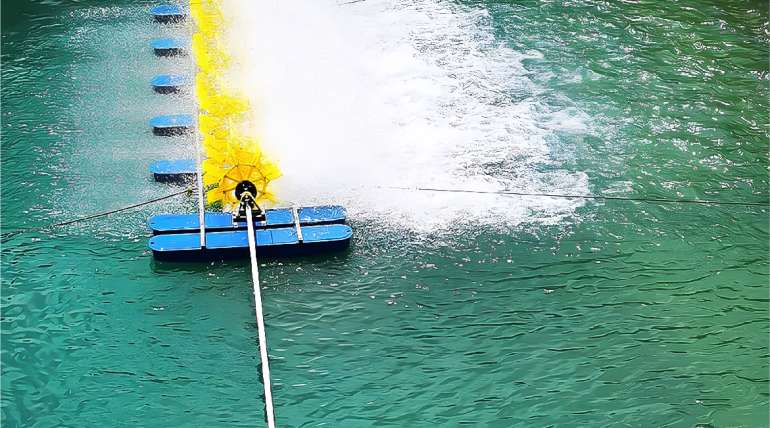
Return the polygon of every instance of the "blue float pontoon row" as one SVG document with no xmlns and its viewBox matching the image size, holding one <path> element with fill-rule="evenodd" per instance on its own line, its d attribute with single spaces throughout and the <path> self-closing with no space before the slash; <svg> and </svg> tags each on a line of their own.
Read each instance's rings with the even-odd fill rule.
<svg viewBox="0 0 770 428">
<path fill-rule="evenodd" d="M 254 221 L 257 252 L 259 257 L 275 257 L 319 254 L 342 250 L 349 246 L 352 235 L 352 229 L 344 224 L 346 216 L 344 208 L 336 205 L 298 208 L 296 217 L 293 210 L 288 208 L 266 210 L 264 219 Z M 154 235 L 150 240 L 149 245 L 155 259 L 163 261 L 200 261 L 244 257 L 248 256 L 248 234 L 246 222 L 235 220 L 231 213 L 205 212 L 206 238 L 206 245 L 203 249 L 200 244 L 199 223 L 197 214 L 168 214 L 155 216 L 149 219 L 149 225 Z"/>
<path fill-rule="evenodd" d="M 160 136 L 171 136 L 184 134 L 190 132 L 194 124 L 194 119 L 192 115 L 181 114 L 179 115 L 164 115 L 155 117 L 150 120 L 150 125 L 152 128 L 154 134 Z"/>
<path fill-rule="evenodd" d="M 181 88 L 187 84 L 187 80 L 186 77 L 178 75 L 171 75 L 164 74 L 155 76 L 151 81 L 151 84 L 154 91 L 158 93 L 165 94 L 174 93 L 179 92 Z"/>
<path fill-rule="evenodd" d="M 181 55 L 184 51 L 184 47 L 183 43 L 175 39 L 169 38 L 158 39 L 152 40 L 151 45 L 156 55 L 163 57 Z"/>
<path fill-rule="evenodd" d="M 347 249 L 352 235 L 352 230 L 349 226 L 340 224 L 317 226 L 305 226 L 270 229 L 255 229 L 257 257 L 278 257 L 320 254 Z M 171 234 L 153 236 L 150 240 L 149 246 L 156 260 L 165 261 L 193 262 L 245 257 L 249 255 L 248 231 L 244 230 L 206 233 L 206 248 L 200 247 L 200 237 L 198 233 Z M 297 231 L 301 231 L 301 238 Z"/>
<path fill-rule="evenodd" d="M 185 15 L 183 11 L 179 6 L 173 5 L 160 5 L 152 8 L 151 12 L 155 21 L 161 23 L 167 24 L 168 23 L 176 23 L 181 22 L 185 20 Z"/>
<path fill-rule="evenodd" d="M 176 233 L 188 233 L 197 232 L 200 226 L 198 214 L 162 214 L 151 217 L 148 222 L 149 227 L 154 235 Z M 303 207 L 297 209 L 297 219 L 300 225 L 344 224 L 346 220 L 346 211 L 342 206 L 334 205 Z M 205 212 L 204 217 L 205 226 L 207 231 L 221 231 L 244 230 L 248 227 L 245 221 L 236 221 L 233 214 L 224 212 Z M 295 221 L 292 209 L 288 208 L 265 209 L 265 218 L 254 222 L 255 228 L 275 228 L 295 225 Z"/>
</svg>

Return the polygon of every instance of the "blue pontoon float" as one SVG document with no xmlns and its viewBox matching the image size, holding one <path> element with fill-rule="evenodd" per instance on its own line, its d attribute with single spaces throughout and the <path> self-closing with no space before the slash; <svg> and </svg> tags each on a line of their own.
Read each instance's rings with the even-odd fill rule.
<svg viewBox="0 0 770 428">
<path fill-rule="evenodd" d="M 185 159 L 181 160 L 162 160 L 153 162 L 148 169 L 156 182 L 178 183 L 191 182 L 197 171 L 195 161 L 191 159 Z"/>
<path fill-rule="evenodd" d="M 169 38 L 163 38 L 159 39 L 155 39 L 151 41 L 151 47 L 153 48 L 155 55 L 162 57 L 166 57 L 179 55 L 184 52 L 184 47 L 183 43 L 175 39 Z"/>
<path fill-rule="evenodd" d="M 261 221 L 255 221 L 256 252 L 259 257 L 283 257 L 319 254 L 342 250 L 349 246 L 353 231 L 348 225 L 335 223 L 317 225 L 303 224 L 297 220 L 291 227 L 267 227 L 260 225 Z M 148 243 L 155 259 L 162 261 L 194 262 L 235 258 L 244 258 L 249 255 L 248 232 L 244 223 L 241 229 L 209 232 L 205 232 L 205 246 L 201 246 L 201 237 L 198 232 L 174 233 L 166 233 L 153 236 Z M 230 216 L 229 223 L 235 223 L 229 213 L 206 213 L 210 214 L 226 214 Z"/>
<path fill-rule="evenodd" d="M 154 77 L 151 81 L 151 86 L 155 92 L 163 94 L 175 93 L 180 91 L 182 87 L 187 84 L 187 78 L 179 75 L 162 74 Z"/>
<path fill-rule="evenodd" d="M 152 118 L 149 122 L 154 134 L 160 136 L 172 136 L 185 134 L 191 131 L 194 124 L 194 119 L 192 115 L 182 114 L 176 114 L 174 115 L 163 115 Z"/>
<path fill-rule="evenodd" d="M 184 12 L 179 6 L 173 5 L 160 5 L 152 8 L 151 13 L 155 21 L 159 23 L 167 24 L 172 23 L 176 23 L 184 21 L 186 17 Z"/>
<path fill-rule="evenodd" d="M 303 226 L 338 224 L 344 224 L 346 220 L 346 212 L 343 207 L 335 205 L 317 206 L 296 208 L 296 220 L 294 214 L 295 209 L 285 208 L 269 209 L 265 210 L 263 219 L 259 219 L 254 222 L 255 227 L 266 229 L 294 226 L 296 222 Z M 195 214 L 162 214 L 151 217 L 148 222 L 149 227 L 154 235 L 197 232 L 200 227 L 199 216 Z M 245 230 L 247 226 L 245 221 L 236 219 L 233 214 L 224 212 L 206 212 L 204 219 L 205 226 L 207 231 L 222 231 Z"/>
</svg>

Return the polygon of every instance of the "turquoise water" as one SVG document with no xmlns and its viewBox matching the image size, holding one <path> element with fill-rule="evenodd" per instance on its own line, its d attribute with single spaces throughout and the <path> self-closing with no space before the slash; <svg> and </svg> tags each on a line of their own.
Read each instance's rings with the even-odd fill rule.
<svg viewBox="0 0 770 428">
<path fill-rule="evenodd" d="M 477 202 L 495 209 L 493 216 L 470 210 L 463 222 L 452 219 L 413 229 L 409 212 L 405 222 L 389 221 L 345 190 L 335 195 L 351 207 L 354 242 L 349 252 L 329 257 L 263 262 L 261 272 L 278 426 L 673 426 L 768 427 L 768 208 L 585 202 L 551 207 L 538 200 L 501 197 Z M 464 156 L 461 168 L 509 184 L 520 181 L 536 188 L 630 196 L 766 201 L 768 194 L 768 8 L 765 2 L 680 1 L 602 2 L 421 2 L 373 2 L 326 8 L 336 14 L 354 13 L 373 22 L 388 14 L 424 23 L 405 32 L 416 57 L 461 81 L 464 104 L 443 104 L 434 111 L 459 118 L 456 128 L 471 127 L 479 114 L 478 145 L 493 144 L 510 108 L 528 106 L 516 121 L 532 118 L 533 128 L 510 126 L 506 138 L 524 142 L 525 151 L 509 156 Z M 194 200 L 182 197 L 156 206 L 53 231 L 4 236 L 2 243 L 2 416 L 3 426 L 260 426 L 263 416 L 256 333 L 247 265 L 242 261 L 201 265 L 155 264 L 146 249 L 145 219 L 153 213 L 194 209 Z M 189 141 L 154 139 L 146 126 L 151 115 L 193 109 L 189 96 L 161 97 L 150 92 L 147 82 L 157 72 L 184 69 L 182 62 L 154 59 L 147 44 L 153 36 L 186 34 L 186 28 L 160 28 L 146 19 L 147 2 L 3 2 L 2 28 L 2 231 L 44 225 L 174 192 L 177 188 L 153 184 L 145 172 L 150 160 L 189 154 Z M 471 40 L 473 62 L 455 63 L 441 49 Z M 308 103 L 332 103 L 321 93 L 304 93 Z M 503 52 L 513 71 L 507 74 L 494 59 Z M 423 213 L 423 217 L 441 218 L 443 211 Z M 556 178 L 585 182 L 571 187 Z"/>
</svg>

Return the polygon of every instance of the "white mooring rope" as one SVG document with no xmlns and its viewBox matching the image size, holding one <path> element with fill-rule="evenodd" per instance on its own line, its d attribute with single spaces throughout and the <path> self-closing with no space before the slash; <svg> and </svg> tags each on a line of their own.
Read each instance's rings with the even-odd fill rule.
<svg viewBox="0 0 770 428">
<path fill-rule="evenodd" d="M 270 375 L 268 361 L 267 345 L 263 315 L 259 276 L 256 254 L 256 249 L 255 234 L 251 208 L 247 203 L 246 208 L 246 220 L 248 228 L 248 238 L 255 305 L 261 361 L 265 398 L 265 403 L 267 418 L 267 424 L 268 428 L 275 428 L 275 424 L 272 397 Z"/>
</svg>

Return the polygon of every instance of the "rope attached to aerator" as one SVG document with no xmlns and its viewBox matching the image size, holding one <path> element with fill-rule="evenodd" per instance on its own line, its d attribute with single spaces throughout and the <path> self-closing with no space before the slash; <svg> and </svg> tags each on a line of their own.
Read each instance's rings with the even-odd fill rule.
<svg viewBox="0 0 770 428">
<path fill-rule="evenodd" d="M 90 220 L 133 209 L 145 206 L 175 197 L 184 194 L 192 194 L 193 188 L 191 187 L 186 188 L 186 189 L 164 196 L 126 206 L 112 210 L 88 215 L 68 221 L 61 222 L 39 227 L 29 228 L 22 228 L 4 232 L 0 236 L 5 237 L 9 237 L 21 233 L 44 231 L 54 228 L 73 224 Z"/>
<path fill-rule="evenodd" d="M 252 285 L 255 304 L 255 312 L 258 328 L 258 334 L 265 402 L 265 409 L 268 428 L 275 428 L 275 421 L 271 385 L 264 319 L 262 304 L 258 266 L 256 255 L 256 239 L 252 209 L 257 210 L 257 216 L 265 216 L 255 202 L 258 192 L 255 185 L 248 181 L 243 181 L 236 187 L 236 195 L 240 201 L 238 213 L 244 213 L 247 226 L 252 280 Z"/>
<path fill-rule="evenodd" d="M 491 191 L 464 189 L 431 188 L 423 187 L 406 187 L 384 186 L 379 188 L 388 190 L 436 192 L 449 193 L 485 194 L 536 197 L 543 197 L 569 199 L 606 200 L 640 202 L 658 204 L 664 203 L 669 204 L 689 204 L 712 205 L 741 206 L 757 206 L 770 207 L 770 201 L 763 201 L 759 202 L 749 201 L 721 201 L 715 200 L 681 199 L 651 198 L 639 197 L 604 196 L 598 195 L 577 195 L 513 191 L 509 190 Z"/>
</svg>

